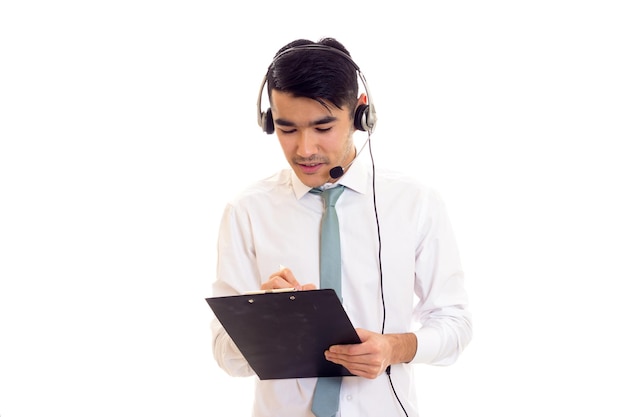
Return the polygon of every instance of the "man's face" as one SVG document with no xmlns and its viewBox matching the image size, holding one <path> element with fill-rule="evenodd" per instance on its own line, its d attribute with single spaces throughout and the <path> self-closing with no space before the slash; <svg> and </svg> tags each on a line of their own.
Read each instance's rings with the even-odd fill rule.
<svg viewBox="0 0 626 417">
<path fill-rule="evenodd" d="M 346 166 L 354 157 L 354 147 L 352 137 L 353 129 L 353 122 L 350 111 L 345 108 L 338 109 L 329 103 L 328 108 L 313 99 L 292 96 L 291 94 L 274 90 L 272 94 L 272 112 L 277 136 L 287 160 L 299 179 L 306 185 L 312 187 L 318 187 L 327 182 L 335 182 L 330 177 L 329 170 L 336 166 Z"/>
</svg>

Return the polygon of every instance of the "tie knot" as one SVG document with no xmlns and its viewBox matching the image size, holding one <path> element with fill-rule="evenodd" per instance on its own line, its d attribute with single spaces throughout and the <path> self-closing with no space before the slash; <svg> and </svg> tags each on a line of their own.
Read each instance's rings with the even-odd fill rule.
<svg viewBox="0 0 626 417">
<path fill-rule="evenodd" d="M 311 189 L 310 192 L 317 194 L 321 194 L 324 201 L 326 207 L 334 207 L 338 199 L 346 187 L 342 185 L 338 185 L 338 186 L 324 190 L 323 191 L 317 188 Z"/>
</svg>

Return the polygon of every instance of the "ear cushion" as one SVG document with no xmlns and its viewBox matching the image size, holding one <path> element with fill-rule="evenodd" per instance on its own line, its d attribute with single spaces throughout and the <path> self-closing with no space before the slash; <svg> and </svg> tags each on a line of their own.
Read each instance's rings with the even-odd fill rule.
<svg viewBox="0 0 626 417">
<path fill-rule="evenodd" d="M 363 131 L 367 131 L 371 128 L 368 125 L 369 106 L 364 104 L 359 105 L 355 111 L 354 120 L 354 125 L 356 129 Z"/>
<path fill-rule="evenodd" d="M 262 119 L 262 128 L 264 132 L 268 134 L 272 134 L 273 133 L 275 128 L 272 115 L 271 108 L 268 108 L 266 112 L 263 114 Z"/>
</svg>

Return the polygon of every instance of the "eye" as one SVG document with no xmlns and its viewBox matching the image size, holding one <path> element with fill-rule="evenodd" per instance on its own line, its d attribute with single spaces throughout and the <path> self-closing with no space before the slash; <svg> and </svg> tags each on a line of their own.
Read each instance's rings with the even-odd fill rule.
<svg viewBox="0 0 626 417">
<path fill-rule="evenodd" d="M 280 130 L 282 134 L 291 134 L 297 131 L 295 130 L 297 129 L 278 129 Z"/>
<path fill-rule="evenodd" d="M 333 127 L 319 128 L 320 127 L 316 128 L 316 132 L 317 131 L 321 133 L 329 132 L 332 128 Z"/>
</svg>

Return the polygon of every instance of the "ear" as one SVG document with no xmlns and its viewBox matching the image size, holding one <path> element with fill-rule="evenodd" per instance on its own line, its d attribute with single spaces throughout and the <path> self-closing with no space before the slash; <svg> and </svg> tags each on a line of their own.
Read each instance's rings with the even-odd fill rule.
<svg viewBox="0 0 626 417">
<path fill-rule="evenodd" d="M 354 126 L 357 130 L 364 131 L 370 131 L 368 116 L 369 118 L 369 107 L 367 104 L 367 97 L 363 92 L 357 100 L 357 104 L 354 116 Z"/>
</svg>

